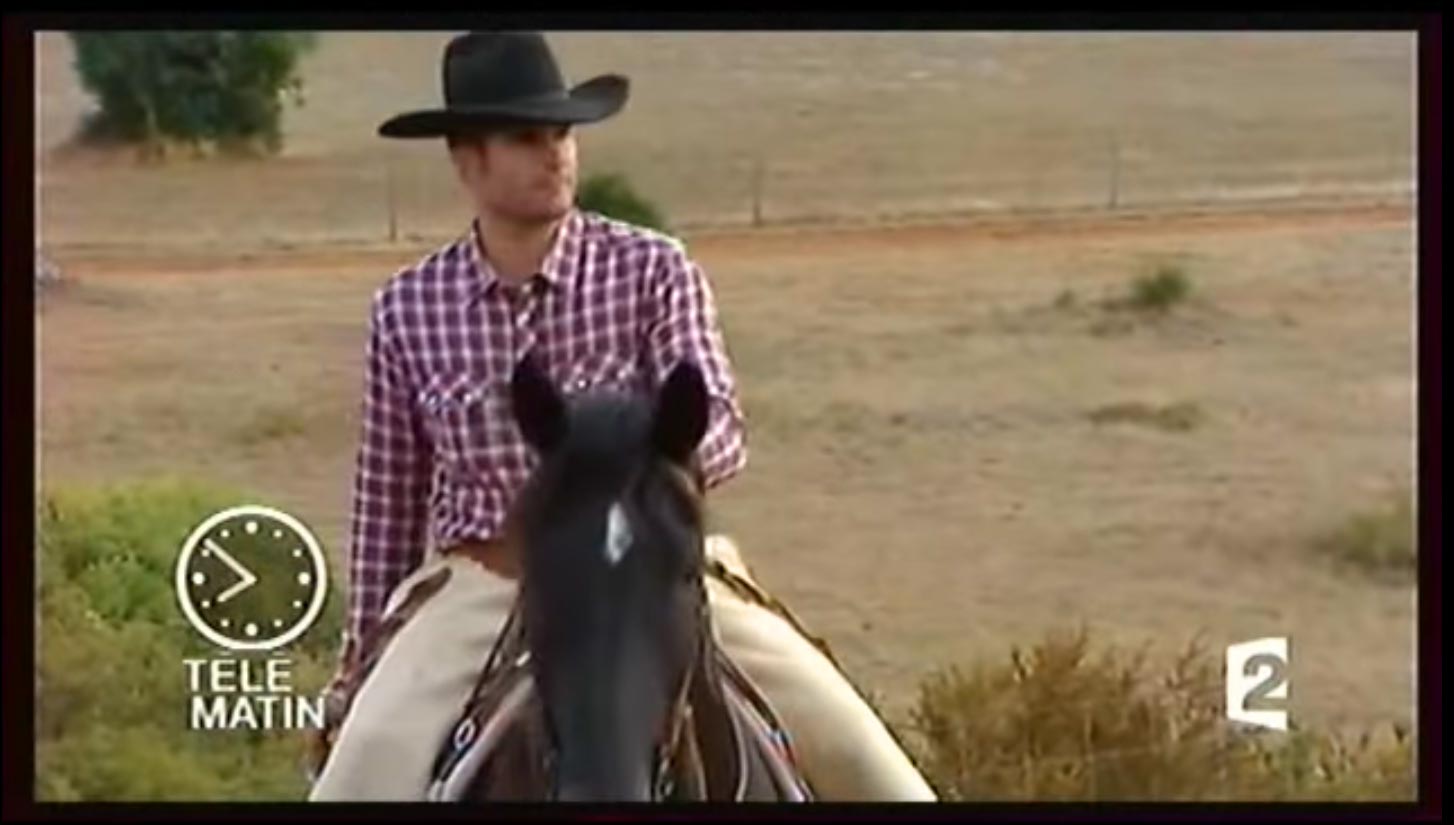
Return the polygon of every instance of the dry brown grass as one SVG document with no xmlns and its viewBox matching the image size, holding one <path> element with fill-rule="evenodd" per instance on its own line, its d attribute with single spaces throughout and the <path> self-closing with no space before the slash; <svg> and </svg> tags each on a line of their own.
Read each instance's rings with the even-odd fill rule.
<svg viewBox="0 0 1454 825">
<path fill-rule="evenodd" d="M 1343 521 L 1319 533 L 1311 542 L 1312 549 L 1353 572 L 1378 580 L 1406 586 L 1417 577 L 1417 538 L 1412 496 L 1408 489 L 1393 492 L 1375 506 L 1351 515 Z"/>
<path fill-rule="evenodd" d="M 1094 408 L 1087 413 L 1087 419 L 1097 424 L 1130 423 L 1170 432 L 1188 432 L 1199 426 L 1205 416 L 1202 408 L 1194 402 L 1186 401 L 1163 405 L 1155 405 L 1134 401 L 1109 404 Z"/>
<path fill-rule="evenodd" d="M 1329 191 L 1412 180 L 1413 37 L 1397 33 L 1218 33 L 1146 34 L 901 32 L 897 33 L 572 33 L 552 36 L 565 68 L 575 77 L 620 70 L 633 79 L 633 98 L 621 118 L 581 131 L 585 170 L 624 172 L 680 226 L 749 221 L 757 162 L 762 164 L 764 220 L 1107 204 L 1113 137 L 1120 151 L 1119 205 Z M 213 244 L 386 239 L 391 175 L 402 236 L 452 234 L 461 226 L 460 205 L 442 145 L 380 140 L 375 127 L 394 112 L 438 101 L 438 55 L 448 33 L 325 33 L 303 66 L 308 104 L 286 116 L 286 154 L 275 161 L 174 162 L 162 171 L 112 159 L 49 153 L 44 158 L 40 219 L 49 244 L 199 236 Z M 39 131 L 44 147 L 61 147 L 89 105 L 69 68 L 69 42 L 49 32 L 39 37 Z"/>
</svg>

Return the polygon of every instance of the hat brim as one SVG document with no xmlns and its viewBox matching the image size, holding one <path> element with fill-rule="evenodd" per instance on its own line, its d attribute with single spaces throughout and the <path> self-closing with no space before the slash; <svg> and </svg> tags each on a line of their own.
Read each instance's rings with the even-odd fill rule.
<svg viewBox="0 0 1454 825">
<path fill-rule="evenodd" d="M 454 133 L 491 127 L 532 124 L 564 125 L 593 123 L 609 118 L 621 110 L 629 96 L 629 84 L 626 78 L 619 75 L 604 75 L 584 82 L 571 89 L 564 97 L 518 101 L 489 106 L 426 110 L 405 113 L 386 120 L 378 129 L 379 136 L 394 138 L 438 138 Z"/>
</svg>

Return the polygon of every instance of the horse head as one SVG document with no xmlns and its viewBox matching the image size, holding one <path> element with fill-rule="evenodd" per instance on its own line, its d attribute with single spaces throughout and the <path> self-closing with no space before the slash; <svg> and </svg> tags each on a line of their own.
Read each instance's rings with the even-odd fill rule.
<svg viewBox="0 0 1454 825">
<path fill-rule="evenodd" d="M 676 366 L 652 399 L 597 391 L 566 400 L 532 358 L 526 358 L 512 375 L 511 396 L 514 418 L 540 461 L 511 513 L 521 552 L 521 618 L 551 745 L 554 795 L 561 800 L 651 800 L 658 794 L 657 780 L 680 729 L 688 687 L 708 640 L 704 569 L 701 484 L 691 470 L 693 455 L 707 428 L 707 394 L 701 373 L 689 363 Z"/>
</svg>

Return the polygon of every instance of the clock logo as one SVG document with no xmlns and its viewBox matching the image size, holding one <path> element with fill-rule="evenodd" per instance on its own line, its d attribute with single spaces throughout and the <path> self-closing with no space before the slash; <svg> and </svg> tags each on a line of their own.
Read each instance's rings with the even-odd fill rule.
<svg viewBox="0 0 1454 825">
<path fill-rule="evenodd" d="M 175 587 L 182 612 L 195 629 L 208 640 L 231 651 L 269 651 L 296 640 L 319 618 L 327 595 L 327 568 L 321 547 L 315 536 L 295 517 L 273 508 L 249 505 L 219 511 L 198 526 L 184 542 L 176 565 Z"/>
</svg>

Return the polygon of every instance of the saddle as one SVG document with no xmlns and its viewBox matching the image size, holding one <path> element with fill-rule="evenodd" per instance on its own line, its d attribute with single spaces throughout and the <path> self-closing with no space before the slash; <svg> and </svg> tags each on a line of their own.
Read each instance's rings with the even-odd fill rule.
<svg viewBox="0 0 1454 825">
<path fill-rule="evenodd" d="M 803 778 L 789 734 L 764 694 L 711 638 L 690 684 L 680 748 L 659 780 L 663 796 L 691 799 L 722 798 L 743 800 L 755 778 L 758 792 L 783 800 L 810 801 L 813 793 Z M 528 801 L 549 783 L 551 750 L 542 707 L 534 685 L 516 603 L 460 717 L 436 758 L 426 799 L 445 802 Z M 359 655 L 327 697 L 324 724 L 312 742 L 306 769 L 311 779 L 320 773 L 354 697 L 378 663 L 389 643 L 421 606 L 447 583 L 452 572 L 447 567 L 418 582 L 362 642 Z M 708 559 L 707 571 L 742 597 L 780 614 L 832 661 L 832 654 L 823 640 L 808 633 L 788 608 L 753 582 L 715 559 Z M 764 777 L 771 787 L 762 787 Z"/>
<path fill-rule="evenodd" d="M 788 801 L 809 801 L 813 794 L 801 776 L 788 734 L 762 693 L 714 642 L 706 643 L 711 662 L 692 674 L 679 748 L 657 779 L 657 792 L 662 799 L 699 800 L 714 798 L 744 801 L 750 792 Z M 509 624 L 452 733 L 437 758 L 426 799 L 443 802 L 528 801 L 549 784 L 552 755 L 540 702 L 529 667 L 530 656 L 513 613 Z"/>
</svg>

